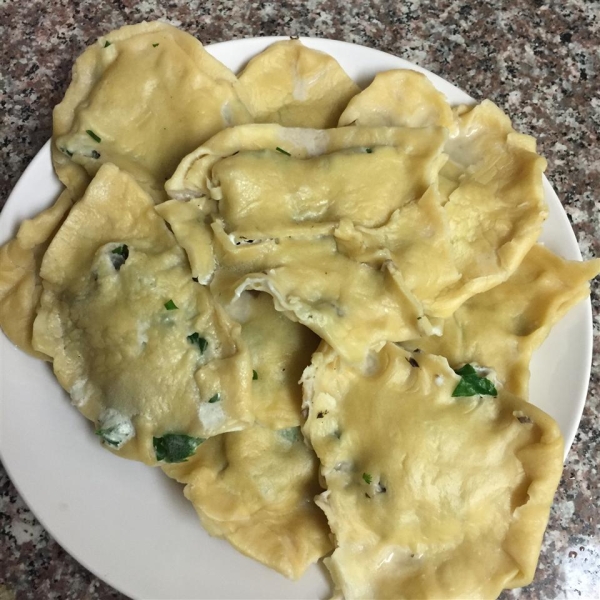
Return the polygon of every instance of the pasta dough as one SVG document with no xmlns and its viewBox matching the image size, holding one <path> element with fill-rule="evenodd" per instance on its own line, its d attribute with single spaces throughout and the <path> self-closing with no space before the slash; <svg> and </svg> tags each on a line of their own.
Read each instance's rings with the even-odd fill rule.
<svg viewBox="0 0 600 600">
<path fill-rule="evenodd" d="M 54 109 L 53 132 L 53 161 L 56 172 L 63 183 L 79 196 L 102 164 L 110 162 L 129 172 L 158 202 L 164 199 L 164 183 L 184 156 L 220 130 L 232 125 L 250 122 L 251 118 L 236 92 L 238 83 L 233 73 L 210 55 L 194 37 L 167 24 L 156 21 L 124 27 L 101 38 L 81 55 L 76 62 L 71 83 L 62 102 Z"/>
<path fill-rule="evenodd" d="M 252 412 L 257 422 L 271 429 L 281 429 L 300 425 L 303 420 L 301 414 L 302 393 L 299 381 L 305 367 L 310 363 L 311 356 L 321 340 L 310 329 L 288 318 L 274 308 L 272 299 L 267 293 L 241 292 L 238 299 L 228 307 L 229 315 L 241 325 L 241 336 L 248 349 L 253 369 L 252 394 Z"/>
<path fill-rule="evenodd" d="M 562 470 L 563 442 L 556 423 L 542 411 L 502 390 L 497 397 L 451 397 L 459 379 L 444 358 L 423 353 L 411 354 L 391 343 L 382 350 L 378 362 L 367 375 L 349 368 L 332 349 L 323 345 L 303 377 L 308 418 L 303 430 L 318 455 L 327 489 L 316 501 L 324 511 L 336 540 L 336 550 L 326 562 L 336 585 L 347 600 L 358 598 L 495 598 L 503 588 L 525 585 L 532 580 L 553 496 Z"/>
<path fill-rule="evenodd" d="M 535 142 L 533 138 L 516 133 L 506 115 L 490 101 L 485 101 L 459 117 L 459 134 L 447 142 L 446 149 L 452 161 L 443 173 L 447 178 L 450 169 L 460 172 L 456 189 L 450 193 L 445 208 L 448 218 L 452 246 L 457 267 L 463 278 L 438 301 L 445 301 L 448 309 L 444 316 L 448 316 L 470 297 L 492 288 L 507 279 L 515 270 L 538 238 L 547 213 L 543 188 L 543 172 L 546 167 L 546 160 L 535 153 Z"/>
<path fill-rule="evenodd" d="M 452 112 L 445 99 L 423 76 L 412 71 L 398 70 L 379 74 L 371 85 L 353 99 L 340 119 L 340 125 L 350 124 L 374 126 L 397 125 L 443 125 L 449 129 L 450 135 L 443 149 L 450 159 L 440 171 L 440 191 L 447 200 L 443 202 L 447 217 L 454 261 L 461 278 L 436 298 L 435 315 L 446 318 L 472 296 L 492 288 L 507 279 L 539 237 L 547 212 L 544 200 L 542 177 L 547 161 L 535 153 L 535 140 L 514 130 L 508 117 L 490 101 L 486 100 L 474 107 L 460 106 Z"/>
<path fill-rule="evenodd" d="M 184 199 L 214 194 L 210 180 L 213 166 L 224 157 L 232 156 L 241 151 L 274 150 L 278 147 L 298 159 L 303 159 L 332 153 L 353 148 L 365 150 L 381 146 L 399 146 L 414 155 L 425 154 L 431 151 L 433 145 L 440 143 L 446 138 L 445 130 L 437 128 L 416 129 L 387 127 L 349 127 L 325 130 L 285 127 L 275 124 L 253 124 L 234 127 L 218 133 L 204 144 L 189 154 L 181 161 L 172 177 L 164 185 L 170 197 Z"/>
<path fill-rule="evenodd" d="M 444 95 L 437 90 L 425 75 L 411 70 L 394 70 L 378 73 L 371 84 L 363 91 L 351 100 L 340 117 L 338 126 L 354 125 L 359 126 L 382 126 L 418 127 L 437 126 L 445 127 L 453 134 L 457 128 L 452 110 Z"/>
<path fill-rule="evenodd" d="M 324 516 L 311 500 L 320 490 L 317 478 L 318 464 L 313 452 L 304 444 L 299 427 L 275 431 L 257 426 L 242 431 L 218 436 L 205 442 L 191 460 L 184 464 L 162 467 L 169 476 L 186 485 L 184 495 L 192 502 L 206 530 L 212 535 L 225 538 L 240 551 L 293 579 L 298 579 L 309 565 L 331 550 L 328 527 Z"/>
<path fill-rule="evenodd" d="M 43 211 L 34 218 L 23 221 L 15 237 L 0 248 L 0 327 L 11 341 L 22 350 L 38 358 L 49 359 L 46 355 L 35 350 L 32 345 L 33 325 L 42 289 L 39 273 L 42 257 L 56 229 L 69 210 L 73 202 L 72 194 L 66 189 L 51 207 Z"/>
<path fill-rule="evenodd" d="M 313 236 L 331 232 L 342 218 L 366 227 L 379 227 L 388 221 L 393 212 L 419 199 L 435 181 L 444 159 L 439 155 L 444 136 L 432 134 L 428 146 L 411 147 L 410 142 L 401 147 L 378 147 L 367 152 L 343 151 L 307 159 L 299 160 L 274 151 L 242 152 L 217 162 L 212 169 L 213 184 L 210 195 L 218 201 L 218 210 L 228 230 L 235 238 L 258 239 L 305 235 Z"/>
<path fill-rule="evenodd" d="M 34 328 L 33 348 L 52 357 L 55 374 L 79 410 L 95 423 L 105 442 L 122 455 L 152 464 L 158 460 L 154 438 L 172 434 L 203 438 L 246 426 L 253 421 L 248 407 L 252 374 L 248 354 L 240 337 L 239 327 L 213 302 L 206 288 L 194 283 L 184 254 L 155 210 L 150 197 L 127 174 L 108 164 L 101 168 L 81 200 L 73 208 L 47 249 L 41 269 L 44 290 Z"/>
<path fill-rule="evenodd" d="M 589 280 L 600 274 L 600 259 L 586 262 L 565 261 L 540 245 L 535 245 L 512 276 L 504 283 L 484 293 L 476 295 L 459 308 L 443 325 L 443 335 L 423 338 L 402 345 L 412 350 L 416 348 L 446 357 L 452 367 L 456 368 L 466 363 L 475 363 L 492 367 L 506 390 L 523 398 L 528 398 L 529 364 L 533 353 L 543 342 L 552 327 L 576 304 L 589 295 Z"/>
<path fill-rule="evenodd" d="M 425 336 L 434 330 L 428 319 L 424 316 L 419 302 L 407 288 L 402 278 L 391 262 L 386 262 L 380 270 L 355 262 L 337 251 L 334 239 L 330 237 L 312 239 L 308 244 L 301 240 L 282 238 L 279 242 L 269 241 L 257 244 L 235 245 L 215 222 L 217 253 L 223 256 L 221 263 L 224 268 L 216 274 L 210 288 L 223 305 L 233 303 L 244 290 L 255 290 L 267 292 L 273 296 L 276 308 L 304 325 L 332 344 L 350 362 L 358 365 L 368 359 L 369 352 L 376 349 L 388 339 L 409 339 L 413 331 L 421 331 Z"/>
<path fill-rule="evenodd" d="M 251 60 L 240 75 L 240 94 L 253 117 L 254 121 L 260 123 L 276 123 L 288 127 L 307 127 L 322 128 L 335 127 L 339 117 L 350 99 L 360 91 L 358 87 L 333 58 L 327 54 L 306 47 L 298 40 L 275 42 Z"/>
</svg>

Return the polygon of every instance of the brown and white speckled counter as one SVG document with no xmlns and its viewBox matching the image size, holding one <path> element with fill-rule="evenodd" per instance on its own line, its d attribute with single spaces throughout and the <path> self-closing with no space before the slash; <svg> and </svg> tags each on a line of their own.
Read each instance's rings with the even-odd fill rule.
<svg viewBox="0 0 600 600">
<path fill-rule="evenodd" d="M 549 159 L 548 176 L 564 204 L 585 258 L 600 256 L 600 55 L 600 3 L 592 0 L 532 0 L 501 3 L 490 0 L 484 2 L 351 0 L 340 1 L 292 0 L 253 2 L 242 0 L 189 0 L 185 2 L 90 1 L 0 0 L 1 39 L 0 134 L 0 208 L 19 177 L 51 133 L 51 110 L 64 94 L 74 58 L 98 36 L 127 23 L 160 17 L 199 37 L 205 43 L 248 37 L 280 34 L 332 38 L 369 46 L 406 58 L 442 76 L 478 99 L 490 98 L 508 112 L 519 129 L 538 138 L 540 151 Z M 594 325 L 594 358 L 589 394 L 580 429 L 570 452 L 553 508 L 534 584 L 522 590 L 506 593 L 502 598 L 543 599 L 600 598 L 600 474 L 597 467 L 600 454 L 600 293 L 598 280 L 593 287 Z M 58 546 L 27 509 L 0 464 L 0 600 L 50 599 L 73 600 L 124 599 L 88 572 Z"/>
</svg>

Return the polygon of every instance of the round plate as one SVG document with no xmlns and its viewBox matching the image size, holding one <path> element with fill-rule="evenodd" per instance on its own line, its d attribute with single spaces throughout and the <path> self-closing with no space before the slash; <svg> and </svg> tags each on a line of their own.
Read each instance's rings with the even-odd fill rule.
<svg viewBox="0 0 600 600">
<path fill-rule="evenodd" d="M 0 447 L 2 460 L 18 490 L 44 526 L 69 553 L 100 578 L 132 598 L 156 599 L 229 598 L 323 598 L 331 592 L 325 568 L 314 565 L 299 582 L 293 582 L 237 552 L 227 542 L 209 537 L 201 527 L 192 505 L 184 499 L 180 486 L 165 477 L 159 470 L 118 458 L 102 448 L 87 421 L 72 406 L 52 374 L 51 366 L 21 353 L 0 334 Z M 558 422 L 569 448 L 575 435 L 585 400 L 590 372 L 592 346 L 591 306 L 589 300 L 575 307 L 554 329 L 532 360 L 531 401 L 551 414 Z M 0 222 L 0 244 L 13 236 L 21 220 L 32 216 L 53 202 L 61 187 L 52 170 L 48 142 L 22 175 L 2 212 Z M 304 45 L 330 53 L 361 86 L 366 86 L 377 72 L 395 68 L 411 68 L 425 73 L 453 104 L 473 102 L 469 96 L 440 78 L 401 59 L 376 50 L 337 41 L 302 38 Z M 550 213 L 541 239 L 551 250 L 568 259 L 582 259 L 574 235 L 559 200 L 547 181 L 543 182 Z M 236 72 L 253 56 L 278 39 L 274 37 L 233 41 L 207 46 L 208 51 Z"/>
</svg>

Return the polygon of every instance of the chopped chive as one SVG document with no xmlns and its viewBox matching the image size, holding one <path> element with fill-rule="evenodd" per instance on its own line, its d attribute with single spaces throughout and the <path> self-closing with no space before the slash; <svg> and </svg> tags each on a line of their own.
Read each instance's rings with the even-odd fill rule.
<svg viewBox="0 0 600 600">
<path fill-rule="evenodd" d="M 253 373 L 252 380 L 258 380 L 258 374 L 256 370 L 253 370 Z"/>
<path fill-rule="evenodd" d="M 202 353 L 204 353 L 208 346 L 208 343 L 206 339 L 202 337 L 196 332 L 186 337 L 191 344 L 197 345 Z"/>
<path fill-rule="evenodd" d="M 161 437 L 153 437 L 153 444 L 157 461 L 163 461 L 167 463 L 173 463 L 184 462 L 195 453 L 199 445 L 206 439 L 193 437 L 183 434 L 166 434 Z"/>
<path fill-rule="evenodd" d="M 452 397 L 465 397 L 478 395 L 485 396 L 497 396 L 498 392 L 492 382 L 487 378 L 479 376 L 475 368 L 471 364 L 467 364 L 454 372 L 461 377 L 461 379 L 452 393 Z"/>
<path fill-rule="evenodd" d="M 104 442 L 109 445 L 114 447 L 118 447 L 121 443 L 112 437 L 112 433 L 113 433 L 112 429 L 99 429 L 95 431 L 95 435 L 101 437 Z"/>
<path fill-rule="evenodd" d="M 90 130 L 86 130 L 86 133 L 93 139 L 98 143 L 102 142 L 101 141 L 101 139 L 94 131 Z"/>
<path fill-rule="evenodd" d="M 158 47 L 159 45 L 159 43 L 156 43 L 151 45 L 154 47 Z"/>
<path fill-rule="evenodd" d="M 119 271 L 123 264 L 127 261 L 129 254 L 128 246 L 124 243 L 123 245 L 116 247 L 111 252 L 110 258 L 114 268 Z"/>
<path fill-rule="evenodd" d="M 95 150 L 94 149 L 91 153 L 91 158 L 94 159 L 99 159 L 101 156 L 101 154 Z"/>
<path fill-rule="evenodd" d="M 60 151 L 69 156 L 70 157 L 74 156 L 73 155 L 73 152 L 69 151 L 68 149 L 63 147 L 64 148 L 60 148 Z"/>
<path fill-rule="evenodd" d="M 366 483 L 370 485 L 372 481 L 372 477 L 371 475 L 367 473 L 363 473 L 362 477 L 365 482 Z"/>
<path fill-rule="evenodd" d="M 276 150 L 281 153 L 288 156 L 291 156 L 291 154 L 285 150 L 279 147 L 276 147 Z"/>
<path fill-rule="evenodd" d="M 366 153 L 371 154 L 373 152 L 372 148 L 367 148 L 365 149 Z"/>
<path fill-rule="evenodd" d="M 215 403 L 220 401 L 220 393 L 217 393 L 211 397 L 208 401 L 210 403 Z"/>
<path fill-rule="evenodd" d="M 104 48 L 106 48 L 110 46 L 111 44 L 111 42 L 107 41 L 106 41 L 104 45 Z"/>
<path fill-rule="evenodd" d="M 171 298 L 164 304 L 165 309 L 169 311 L 178 309 L 178 308 Z"/>
</svg>

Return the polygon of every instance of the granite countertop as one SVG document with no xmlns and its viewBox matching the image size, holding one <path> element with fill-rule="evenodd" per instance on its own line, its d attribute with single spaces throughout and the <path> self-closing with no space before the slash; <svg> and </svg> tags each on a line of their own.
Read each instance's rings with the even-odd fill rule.
<svg viewBox="0 0 600 600">
<path fill-rule="evenodd" d="M 0 208 L 28 163 L 51 135 L 51 111 L 67 88 L 73 59 L 99 36 L 122 25 L 160 17 L 210 43 L 244 37 L 287 34 L 338 39 L 373 47 L 408 59 L 459 86 L 477 99 L 490 98 L 510 114 L 517 128 L 538 138 L 539 150 L 548 160 L 547 174 L 564 205 L 585 258 L 600 256 L 600 146 L 597 139 L 600 128 L 600 56 L 598 48 L 600 4 L 583 0 L 509 2 L 499 11 L 497 1 L 465 2 L 414 0 L 410 2 L 347 0 L 343 2 L 307 0 L 248 2 L 243 0 L 167 2 L 65 0 L 20 2 L 9 0 L 0 3 L 0 22 L 3 27 L 0 61 L 2 73 L 0 155 L 4 167 L 0 175 Z M 597 467 L 600 454 L 600 293 L 598 279 L 592 289 L 594 313 L 594 357 L 589 394 L 579 431 L 570 451 L 552 510 L 534 583 L 525 589 L 505 593 L 502 598 L 543 599 L 566 598 L 597 598 L 600 587 L 600 474 Z M 0 465 L 0 600 L 51 599 L 103 600 L 125 597 L 97 579 L 61 549 L 30 512 Z"/>
</svg>

